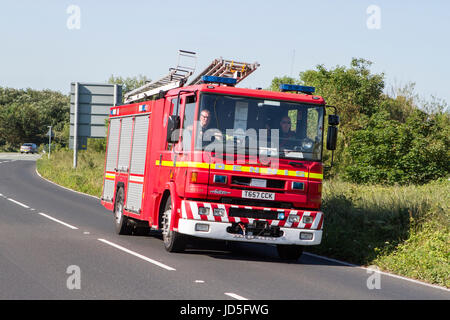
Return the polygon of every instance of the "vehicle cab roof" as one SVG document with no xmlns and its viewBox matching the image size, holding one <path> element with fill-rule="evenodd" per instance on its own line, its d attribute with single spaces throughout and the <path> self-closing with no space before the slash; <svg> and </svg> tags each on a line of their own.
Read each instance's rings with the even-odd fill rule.
<svg viewBox="0 0 450 320">
<path fill-rule="evenodd" d="M 293 101 L 303 103 L 309 103 L 322 105 L 325 104 L 325 100 L 321 96 L 286 92 L 278 92 L 266 90 L 252 89 L 244 88 L 240 88 L 215 84 L 202 84 L 190 86 L 182 87 L 170 90 L 167 92 L 166 96 L 176 96 L 182 90 L 188 90 L 205 92 L 219 94 L 228 94 L 237 95 L 256 98 L 278 100 Z"/>
</svg>

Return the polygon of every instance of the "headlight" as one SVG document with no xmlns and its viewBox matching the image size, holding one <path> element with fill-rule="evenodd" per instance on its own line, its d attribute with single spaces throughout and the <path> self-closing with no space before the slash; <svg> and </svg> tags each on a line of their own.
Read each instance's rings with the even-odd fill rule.
<svg viewBox="0 0 450 320">
<path fill-rule="evenodd" d="M 314 219 L 312 218 L 314 217 L 308 216 L 304 216 L 302 220 L 304 224 L 312 224 Z"/>
<path fill-rule="evenodd" d="M 210 209 L 211 208 L 205 207 L 199 207 L 198 210 L 198 214 L 201 215 L 209 215 Z"/>
<path fill-rule="evenodd" d="M 213 211 L 213 216 L 223 216 L 221 217 L 225 216 L 225 209 L 221 208 L 215 208 Z"/>
</svg>

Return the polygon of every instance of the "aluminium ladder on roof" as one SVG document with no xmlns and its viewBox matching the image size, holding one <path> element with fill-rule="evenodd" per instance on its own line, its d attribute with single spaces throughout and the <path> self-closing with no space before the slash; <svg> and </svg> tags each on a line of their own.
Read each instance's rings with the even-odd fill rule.
<svg viewBox="0 0 450 320">
<path fill-rule="evenodd" d="M 151 82 L 126 94 L 125 95 L 125 103 L 130 103 L 153 96 L 161 91 L 165 91 L 183 86 L 191 75 L 195 72 L 196 64 L 196 53 L 182 50 L 179 50 L 178 63 L 176 68 L 170 68 L 168 75 L 156 81 Z M 215 60 L 194 79 L 188 85 L 194 85 L 203 83 L 202 76 L 213 76 L 231 78 L 237 79 L 236 84 L 243 80 L 257 69 L 261 65 L 256 62 L 252 64 L 219 58 Z M 194 66 L 181 65 L 181 59 L 195 60 Z"/>
<path fill-rule="evenodd" d="M 169 68 L 169 74 L 159 80 L 148 83 L 140 87 L 125 94 L 125 103 L 130 103 L 153 96 L 161 91 L 165 91 L 183 86 L 191 75 L 195 72 L 196 64 L 196 54 L 197 53 L 183 50 L 179 50 L 177 68 Z M 186 60 L 189 60 L 191 64 L 185 64 Z M 184 60 L 183 65 L 181 65 L 183 59 Z"/>
<path fill-rule="evenodd" d="M 215 60 L 194 79 L 188 85 L 193 85 L 202 83 L 202 76 L 213 76 L 230 78 L 234 78 L 237 80 L 236 84 L 243 80 L 257 69 L 261 65 L 256 62 L 251 64 L 242 62 L 238 62 L 231 60 L 225 60 L 221 58 Z"/>
</svg>

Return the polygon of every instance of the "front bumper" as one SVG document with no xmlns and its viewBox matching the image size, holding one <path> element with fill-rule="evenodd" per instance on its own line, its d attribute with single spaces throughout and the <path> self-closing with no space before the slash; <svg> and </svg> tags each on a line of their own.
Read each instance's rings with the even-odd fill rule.
<svg viewBox="0 0 450 320">
<path fill-rule="evenodd" d="M 173 229 L 180 233 L 203 238 L 262 243 L 282 244 L 315 245 L 320 244 L 322 236 L 323 218 L 323 213 L 319 211 L 307 211 L 291 209 L 284 209 L 265 207 L 257 207 L 206 202 L 183 200 L 181 203 L 181 214 L 177 224 Z M 282 232 L 268 233 L 262 236 L 251 233 L 251 226 L 262 221 L 269 228 L 278 230 Z M 209 208 L 209 215 L 204 215 L 199 214 L 199 208 Z M 235 230 L 237 223 L 242 225 L 242 232 L 238 233 L 231 231 Z M 306 240 L 300 238 L 301 232 L 309 235 L 310 239 Z M 220 210 L 223 214 L 219 216 L 213 214 L 216 210 Z M 289 218 L 296 217 L 295 223 Z M 197 223 L 204 225 L 196 228 Z M 307 223 L 303 223 L 305 217 L 307 217 Z M 206 231 L 198 231 L 203 227 Z"/>
<path fill-rule="evenodd" d="M 180 219 L 178 223 L 178 232 L 184 234 L 197 237 L 204 238 L 232 241 L 275 244 L 292 244 L 306 246 L 320 244 L 322 237 L 322 230 L 311 230 L 287 228 L 279 228 L 284 234 L 280 237 L 276 237 L 236 234 L 227 233 L 227 228 L 231 226 L 231 223 L 216 222 L 210 221 L 203 221 L 184 219 Z M 209 227 L 207 232 L 203 231 L 196 231 L 195 224 L 207 224 Z M 312 236 L 312 240 L 300 240 L 300 232 L 310 233 Z"/>
</svg>

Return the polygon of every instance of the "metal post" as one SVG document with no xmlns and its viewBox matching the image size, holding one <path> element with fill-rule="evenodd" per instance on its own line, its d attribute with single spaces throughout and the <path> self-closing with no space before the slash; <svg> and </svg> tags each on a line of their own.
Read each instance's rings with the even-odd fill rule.
<svg viewBox="0 0 450 320">
<path fill-rule="evenodd" d="M 117 103 L 117 101 L 118 88 L 117 84 L 114 84 L 114 95 L 113 100 L 114 98 L 113 107 L 115 107 Z"/>
<path fill-rule="evenodd" d="M 49 148 L 48 159 L 50 159 L 51 147 L 51 140 L 52 130 L 52 126 L 47 126 L 49 129 L 49 133 L 48 131 L 49 137 Z"/>
<path fill-rule="evenodd" d="M 74 146 L 73 161 L 73 168 L 77 168 L 77 159 L 78 139 L 78 100 L 79 92 L 78 94 L 79 87 L 79 83 L 75 81 L 74 100 L 74 143 L 73 148 Z"/>
</svg>

